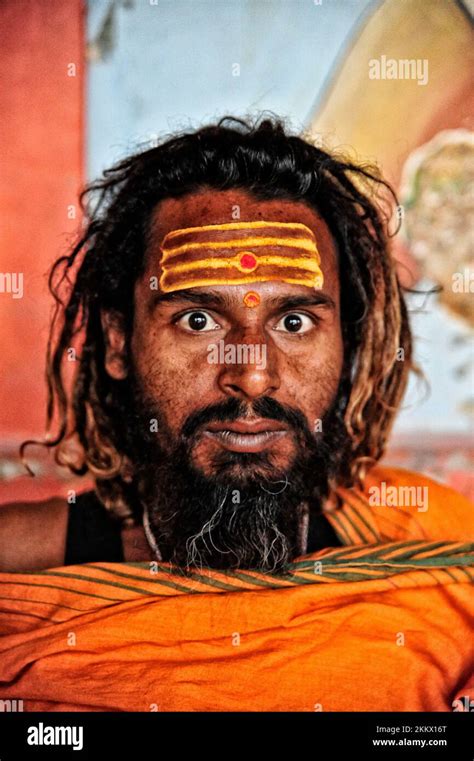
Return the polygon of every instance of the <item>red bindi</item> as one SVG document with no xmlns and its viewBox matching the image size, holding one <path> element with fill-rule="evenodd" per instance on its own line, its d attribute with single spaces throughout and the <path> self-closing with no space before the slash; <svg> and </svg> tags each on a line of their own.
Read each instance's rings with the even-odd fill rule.
<svg viewBox="0 0 474 761">
<path fill-rule="evenodd" d="M 260 295 L 254 291 L 250 291 L 245 294 L 243 298 L 243 302 L 246 307 L 253 308 L 260 304 Z"/>
<path fill-rule="evenodd" d="M 243 269 L 253 270 L 257 264 L 257 259 L 253 254 L 249 253 L 245 253 L 240 256 L 240 264 Z"/>
</svg>

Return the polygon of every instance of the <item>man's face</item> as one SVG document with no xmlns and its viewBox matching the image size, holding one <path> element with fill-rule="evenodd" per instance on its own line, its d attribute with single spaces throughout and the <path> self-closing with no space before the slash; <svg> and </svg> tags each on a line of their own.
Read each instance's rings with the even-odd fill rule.
<svg viewBox="0 0 474 761">
<path fill-rule="evenodd" d="M 135 320 L 132 343 L 133 362 L 144 392 L 160 409 L 169 432 L 177 440 L 189 416 L 210 405 L 215 405 L 231 398 L 240 400 L 251 415 L 252 403 L 263 397 L 270 397 L 281 404 L 301 411 L 310 430 L 316 431 L 337 390 L 342 364 L 342 342 L 339 307 L 339 281 L 335 248 L 325 223 L 311 210 L 301 203 L 277 200 L 259 202 L 241 190 L 219 192 L 207 191 L 164 201 L 155 215 L 154 242 L 148 252 L 146 271 L 135 288 Z M 280 282 L 263 282 L 232 286 L 220 285 L 192 288 L 166 295 L 150 288 L 151 279 L 159 274 L 160 244 L 167 232 L 181 228 L 230 222 L 236 206 L 240 211 L 240 219 L 299 222 L 307 225 L 316 235 L 325 285 L 321 290 Z M 190 456 L 194 465 L 207 475 L 212 477 L 214 457 L 221 452 L 266 452 L 277 469 L 288 469 L 296 455 L 294 430 L 267 420 L 262 424 L 254 414 L 248 421 L 234 421 L 235 434 L 220 436 L 222 425 L 204 425 L 193 440 Z M 255 363 L 238 361 L 238 345 L 252 346 Z M 244 305 L 243 298 L 250 289 L 260 295 L 260 304 L 254 308 Z M 240 360 L 253 359 L 249 350 L 246 356 L 241 349 Z M 235 364 L 228 344 L 235 347 Z M 223 343 L 230 361 L 226 364 Z"/>
<path fill-rule="evenodd" d="M 158 430 L 153 435 L 159 453 L 154 462 L 159 463 L 168 454 L 186 468 L 187 492 L 190 499 L 198 480 L 202 488 L 214 483 L 232 488 L 238 486 L 256 494 L 260 485 L 278 482 L 292 474 L 301 488 L 313 478 L 309 456 L 323 435 L 323 422 L 337 395 L 343 360 L 337 256 L 334 243 L 325 222 L 303 203 L 279 200 L 261 201 L 240 190 L 215 191 L 206 190 L 162 202 L 153 217 L 152 240 L 147 252 L 145 271 L 135 286 L 135 312 L 130 351 L 135 385 L 144 411 L 153 419 L 156 414 Z M 155 287 L 160 275 L 160 246 L 165 235 L 173 230 L 234 222 L 237 208 L 240 221 L 301 222 L 315 234 L 325 283 L 321 290 L 276 280 L 240 285 L 205 285 L 165 293 Z M 243 297 L 250 291 L 257 293 L 258 306 L 247 306 Z M 184 487 L 177 473 L 178 484 L 169 483 L 167 488 L 178 491 Z M 297 493 L 290 499 L 294 515 L 299 499 Z M 154 496 L 163 503 L 170 495 Z M 303 477 L 302 465 L 309 466 Z M 161 472 L 162 484 L 167 477 Z"/>
</svg>

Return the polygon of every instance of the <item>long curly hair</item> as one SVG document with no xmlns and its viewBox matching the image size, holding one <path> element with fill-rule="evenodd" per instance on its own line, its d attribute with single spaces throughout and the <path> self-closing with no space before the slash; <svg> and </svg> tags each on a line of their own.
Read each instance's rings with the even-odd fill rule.
<svg viewBox="0 0 474 761">
<path fill-rule="evenodd" d="M 343 419 L 350 445 L 339 461 L 332 487 L 361 485 L 369 468 L 383 456 L 394 417 L 402 399 L 410 369 L 416 369 L 412 360 L 412 342 L 406 307 L 389 246 L 388 227 L 397 199 L 390 185 L 380 177 L 377 169 L 321 149 L 307 136 L 292 134 L 282 119 L 258 116 L 253 122 L 228 116 L 211 125 L 171 135 L 117 163 L 79 194 L 85 224 L 73 249 L 53 264 L 48 284 L 56 302 L 47 349 L 47 434 L 42 444 L 55 450 L 55 460 L 75 473 L 93 475 L 98 493 L 106 507 L 127 525 L 139 521 L 137 491 L 123 429 L 123 381 L 113 381 L 104 370 L 105 346 L 100 314 L 112 310 L 120 313 L 129 336 L 132 330 L 134 284 L 142 272 L 152 213 L 162 199 L 182 196 L 205 186 L 217 190 L 241 188 L 261 199 L 279 198 L 304 202 L 323 216 L 338 247 L 341 291 L 341 316 L 344 346 L 344 367 L 342 383 Z M 20 450 L 23 459 L 25 447 L 34 442 L 26 441 Z"/>
</svg>

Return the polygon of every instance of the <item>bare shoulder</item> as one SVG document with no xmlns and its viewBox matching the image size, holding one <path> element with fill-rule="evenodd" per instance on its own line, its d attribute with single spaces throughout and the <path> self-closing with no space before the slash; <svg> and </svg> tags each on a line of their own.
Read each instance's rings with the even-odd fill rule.
<svg viewBox="0 0 474 761">
<path fill-rule="evenodd" d="M 64 564 L 68 511 L 67 501 L 63 498 L 54 498 L 39 502 L 24 503 L 18 502 L 0 505 L 0 571 L 11 572 L 38 570 L 60 566 Z"/>
</svg>

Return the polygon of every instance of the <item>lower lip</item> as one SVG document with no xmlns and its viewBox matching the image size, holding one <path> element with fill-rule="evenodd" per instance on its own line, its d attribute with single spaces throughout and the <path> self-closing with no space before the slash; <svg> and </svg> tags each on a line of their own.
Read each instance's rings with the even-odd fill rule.
<svg viewBox="0 0 474 761">
<path fill-rule="evenodd" d="M 204 435 L 214 440 L 229 451 L 240 452 L 262 452 L 278 440 L 287 435 L 287 431 L 275 431 L 261 432 L 253 434 L 247 434 L 230 431 L 205 431 Z"/>
</svg>

